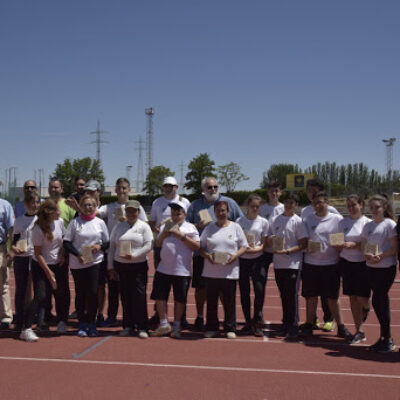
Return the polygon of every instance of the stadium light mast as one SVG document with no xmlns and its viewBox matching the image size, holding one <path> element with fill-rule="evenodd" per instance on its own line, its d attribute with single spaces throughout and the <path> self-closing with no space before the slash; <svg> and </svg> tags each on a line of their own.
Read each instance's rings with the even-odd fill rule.
<svg viewBox="0 0 400 400">
<path fill-rule="evenodd" d="M 394 143 L 396 140 L 396 138 L 391 138 L 387 139 L 383 139 L 382 142 L 385 144 L 386 148 L 386 170 L 387 178 L 389 182 L 389 192 L 392 192 L 392 180 L 393 160 L 393 149 Z"/>
</svg>

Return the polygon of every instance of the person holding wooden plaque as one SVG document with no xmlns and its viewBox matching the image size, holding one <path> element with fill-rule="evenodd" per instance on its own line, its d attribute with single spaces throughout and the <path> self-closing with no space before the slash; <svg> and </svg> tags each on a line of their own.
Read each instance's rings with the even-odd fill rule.
<svg viewBox="0 0 400 400">
<path fill-rule="evenodd" d="M 111 234 L 109 251 L 108 256 L 108 267 L 110 279 L 114 280 L 117 273 L 119 277 L 120 283 L 123 317 L 122 323 L 123 327 L 119 334 L 121 336 L 128 336 L 132 334 L 137 327 L 139 337 L 144 339 L 148 337 L 147 329 L 148 321 L 146 287 L 147 289 L 148 269 L 147 256 L 152 250 L 153 235 L 151 229 L 148 224 L 140 219 L 140 212 L 141 206 L 139 202 L 135 200 L 129 200 L 125 205 L 126 220 L 118 223 L 114 228 Z"/>
<path fill-rule="evenodd" d="M 98 336 L 96 325 L 96 321 L 98 301 L 98 292 L 100 271 L 104 257 L 104 253 L 109 245 L 109 236 L 107 227 L 104 221 L 96 216 L 96 210 L 97 204 L 96 200 L 93 196 L 86 194 L 81 197 L 79 205 L 80 211 L 79 216 L 71 221 L 64 239 L 64 249 L 70 253 L 69 265 L 74 279 L 76 296 L 75 302 L 78 319 L 78 336 L 83 337 L 89 336 L 93 337 Z"/>
<path fill-rule="evenodd" d="M 200 254 L 204 259 L 204 264 L 203 277 L 206 278 L 207 306 L 207 316 L 205 337 L 209 338 L 217 335 L 219 330 L 218 311 L 218 302 L 219 294 L 222 293 L 222 299 L 225 316 L 224 324 L 224 328 L 227 338 L 232 339 L 236 338 L 236 286 L 239 275 L 239 258 L 244 254 L 248 247 L 247 240 L 242 228 L 239 224 L 228 220 L 229 206 L 227 201 L 217 201 L 214 205 L 214 213 L 216 218 L 216 222 L 212 222 L 206 226 L 201 235 L 200 240 L 201 247 Z M 227 264 L 216 264 L 213 257 L 214 252 L 228 253 L 232 256 Z"/>
<path fill-rule="evenodd" d="M 266 239 L 268 235 L 269 222 L 258 214 L 263 201 L 259 195 L 255 194 L 251 194 L 246 200 L 247 211 L 246 216 L 242 216 L 236 221 L 242 228 L 245 233 L 249 246 L 246 251 L 239 259 L 240 270 L 239 277 L 239 283 L 241 302 L 243 313 L 245 317 L 245 324 L 241 331 L 244 332 L 253 332 L 255 336 L 263 336 L 263 309 L 265 294 L 265 288 L 267 280 L 267 276 L 268 266 L 266 258 L 266 253 L 262 250 L 266 244 Z M 252 281 L 254 292 L 253 317 L 251 315 L 250 284 L 250 280 Z"/>
<path fill-rule="evenodd" d="M 390 319 L 390 306 L 388 293 L 394 281 L 396 274 L 396 257 L 398 250 L 398 238 L 391 205 L 387 197 L 380 195 L 374 195 L 369 200 L 369 206 L 372 217 L 372 221 L 366 224 L 363 229 L 361 235 L 361 250 L 364 254 L 366 262 L 369 285 L 372 291 L 372 304 L 380 325 L 380 336 L 376 343 L 370 346 L 369 350 L 377 352 L 385 353 L 393 351 L 395 347 L 391 334 Z M 375 254 L 367 252 L 368 248 L 372 249 L 377 247 L 379 251 Z"/>
<path fill-rule="evenodd" d="M 307 228 L 309 240 L 319 244 L 319 248 L 317 252 L 312 248 L 305 254 L 302 272 L 302 295 L 306 300 L 306 322 L 301 327 L 301 331 L 304 336 L 312 335 L 313 331 L 313 325 L 319 296 L 327 298 L 329 307 L 337 324 L 337 336 L 351 341 L 352 336 L 343 323 L 339 301 L 340 275 L 337 267 L 338 257 L 338 252 L 336 248 L 331 246 L 330 239 L 330 234 L 335 234 L 339 232 L 339 223 L 343 216 L 328 212 L 329 201 L 325 192 L 317 192 L 313 197 L 313 206 L 316 214 L 310 214 L 305 220 L 305 224 Z"/>
<path fill-rule="evenodd" d="M 287 191 L 284 195 L 284 212 L 276 217 L 272 219 L 269 231 L 269 240 L 273 242 L 275 238 L 280 238 L 281 245 L 274 248 L 273 262 L 276 282 L 279 289 L 282 306 L 282 325 L 276 334 L 285 336 L 289 339 L 295 339 L 298 335 L 298 292 L 300 276 L 300 272 L 302 264 L 302 251 L 306 248 L 308 235 L 306 227 L 300 217 L 294 213 L 298 204 L 298 198 L 296 193 Z"/>
<path fill-rule="evenodd" d="M 340 257 L 338 266 L 343 282 L 343 294 L 349 296 L 351 310 L 356 330 L 351 342 L 352 344 L 356 344 L 366 340 L 365 334 L 363 328 L 363 324 L 367 318 L 370 308 L 369 304 L 370 290 L 368 279 L 367 270 L 363 253 L 361 251 L 361 234 L 364 227 L 371 220 L 363 215 L 364 201 L 362 197 L 356 194 L 347 197 L 346 202 L 349 215 L 339 222 L 339 228 L 344 238 L 344 242 L 340 244 L 335 244 L 336 248 L 340 251 Z"/>
<path fill-rule="evenodd" d="M 29 287 L 30 266 L 33 254 L 32 231 L 37 218 L 37 212 L 40 206 L 40 196 L 35 192 L 29 192 L 25 195 L 24 204 L 25 213 L 16 218 L 14 223 L 13 236 L 11 251 L 14 256 L 14 267 L 13 267 L 15 279 L 15 313 L 14 322 L 16 331 L 21 331 L 23 327 L 26 294 Z M 45 321 L 39 321 L 40 325 Z"/>
</svg>

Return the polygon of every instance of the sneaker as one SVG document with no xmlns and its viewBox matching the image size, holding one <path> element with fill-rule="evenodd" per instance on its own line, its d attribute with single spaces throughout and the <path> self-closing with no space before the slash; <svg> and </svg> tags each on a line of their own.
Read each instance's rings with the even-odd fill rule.
<svg viewBox="0 0 400 400">
<path fill-rule="evenodd" d="M 103 327 L 114 327 L 118 326 L 118 320 L 117 322 L 116 318 L 109 317 L 100 325 Z"/>
<path fill-rule="evenodd" d="M 215 331 L 207 331 L 204 333 L 204 337 L 207 338 L 213 338 L 217 336 L 217 332 Z"/>
<path fill-rule="evenodd" d="M 88 335 L 86 329 L 86 324 L 82 323 L 80 323 L 78 327 L 78 331 L 77 336 L 80 337 L 87 337 Z"/>
<path fill-rule="evenodd" d="M 174 326 L 174 329 L 172 331 L 170 336 L 173 338 L 178 339 L 180 339 L 182 336 L 179 328 L 175 328 Z"/>
<path fill-rule="evenodd" d="M 151 334 L 152 337 L 156 337 L 167 336 L 172 330 L 170 323 L 165 326 L 160 326 L 154 331 Z"/>
<path fill-rule="evenodd" d="M 250 333 L 252 330 L 252 326 L 251 324 L 246 322 L 244 326 L 240 329 L 241 332 L 246 333 Z"/>
<path fill-rule="evenodd" d="M 194 325 L 194 330 L 202 332 L 204 329 L 204 318 L 199 316 L 197 316 Z"/>
<path fill-rule="evenodd" d="M 365 342 L 366 341 L 366 337 L 364 332 L 357 331 L 355 335 L 353 337 L 350 343 L 353 344 L 357 344 L 361 342 Z"/>
<path fill-rule="evenodd" d="M 345 326 L 346 325 L 342 324 L 338 326 L 337 337 L 343 338 L 351 342 L 353 338 L 353 336 L 348 330 Z"/>
<path fill-rule="evenodd" d="M 91 337 L 97 337 L 99 336 L 99 332 L 98 332 L 95 324 L 89 324 L 88 331 L 88 336 Z"/>
<path fill-rule="evenodd" d="M 138 335 L 139 338 L 143 339 L 147 339 L 149 337 L 148 333 L 144 330 L 139 330 Z"/>
<path fill-rule="evenodd" d="M 276 335 L 279 336 L 286 336 L 286 335 L 288 331 L 288 326 L 286 324 L 282 324 L 275 332 Z M 305 324 L 301 325 L 303 326 L 307 325 Z M 310 323 L 309 325 L 311 325 Z"/>
<path fill-rule="evenodd" d="M 119 336 L 124 337 L 130 336 L 132 332 L 131 328 L 127 327 L 123 328 L 119 333 Z"/>
<path fill-rule="evenodd" d="M 21 340 L 24 340 L 28 342 L 34 342 L 38 341 L 39 338 L 38 337 L 31 328 L 26 328 L 28 329 L 22 330 L 22 331 L 19 337 L 20 337 Z"/>
<path fill-rule="evenodd" d="M 322 330 L 326 332 L 330 332 L 334 331 L 335 327 L 335 322 L 333 321 L 328 321 L 324 323 Z"/>
<path fill-rule="evenodd" d="M 258 337 L 262 337 L 264 336 L 264 332 L 262 328 L 262 325 L 258 325 L 258 323 L 255 327 L 254 325 L 253 332 L 254 336 Z"/>
<path fill-rule="evenodd" d="M 286 335 L 286 339 L 294 339 L 298 338 L 299 334 L 299 329 L 297 325 L 292 325 L 294 326 L 290 326 Z"/>
<path fill-rule="evenodd" d="M 76 319 L 78 318 L 76 309 L 75 311 L 74 311 L 70 314 L 68 318 L 71 319 Z"/>
<path fill-rule="evenodd" d="M 305 323 L 301 325 L 300 330 L 302 336 L 309 336 L 313 335 L 313 324 L 309 323 Z"/>
<path fill-rule="evenodd" d="M 376 351 L 380 353 L 387 353 L 391 352 L 395 350 L 395 346 L 392 338 L 388 338 L 390 339 L 383 339 L 380 346 L 374 351 Z"/>
<path fill-rule="evenodd" d="M 227 332 L 226 334 L 226 338 L 229 339 L 236 339 L 236 337 L 237 337 L 235 332 L 229 331 L 231 332 Z"/>
<path fill-rule="evenodd" d="M 189 329 L 190 326 L 187 320 L 186 319 L 182 319 L 181 324 L 181 328 L 182 330 L 186 330 Z"/>
<path fill-rule="evenodd" d="M 318 318 L 319 317 L 315 317 L 313 324 L 313 329 L 319 329 L 320 322 Z"/>
<path fill-rule="evenodd" d="M 381 347 L 383 340 L 382 338 L 379 338 L 377 342 L 376 342 L 372 345 L 368 346 L 367 349 L 369 351 L 377 351 L 378 348 Z"/>
<path fill-rule="evenodd" d="M 44 322 L 42 322 L 38 324 L 36 329 L 38 333 L 39 332 L 49 332 L 49 326 Z"/>
<path fill-rule="evenodd" d="M 67 325 L 64 321 L 60 321 L 57 326 L 57 333 L 60 334 L 65 334 L 67 331 Z"/>
</svg>

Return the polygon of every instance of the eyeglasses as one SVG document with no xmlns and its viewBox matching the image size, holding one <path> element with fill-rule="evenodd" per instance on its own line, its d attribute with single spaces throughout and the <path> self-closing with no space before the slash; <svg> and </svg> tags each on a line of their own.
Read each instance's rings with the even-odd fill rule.
<svg viewBox="0 0 400 400">
<path fill-rule="evenodd" d="M 33 190 L 38 188 L 35 186 L 25 186 L 24 189 L 32 189 Z"/>
<path fill-rule="evenodd" d="M 208 186 L 207 188 L 208 190 L 213 189 L 218 189 L 218 185 L 214 185 L 212 186 Z"/>
</svg>

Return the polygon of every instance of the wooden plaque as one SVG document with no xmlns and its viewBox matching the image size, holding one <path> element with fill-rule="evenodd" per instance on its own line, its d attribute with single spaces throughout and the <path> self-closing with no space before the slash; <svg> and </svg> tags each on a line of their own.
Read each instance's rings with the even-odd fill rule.
<svg viewBox="0 0 400 400">
<path fill-rule="evenodd" d="M 255 234 L 250 232 L 245 232 L 245 234 L 248 244 L 251 248 L 254 248 L 255 246 Z"/>
<path fill-rule="evenodd" d="M 119 251 L 119 255 L 122 257 L 122 256 L 131 255 L 131 243 L 132 242 L 124 240 L 126 241 L 120 241 Z"/>
<path fill-rule="evenodd" d="M 200 210 L 199 213 L 200 220 L 205 224 L 207 224 L 213 221 L 213 220 L 208 210 L 209 209 L 202 209 L 204 210 Z"/>
<path fill-rule="evenodd" d="M 344 233 L 339 232 L 341 233 L 330 234 L 329 237 L 330 245 L 333 246 L 340 246 L 344 244 Z"/>
<path fill-rule="evenodd" d="M 374 255 L 378 254 L 378 246 L 377 244 L 373 244 L 368 242 L 369 243 L 366 243 L 364 250 L 364 254 L 370 254 Z"/>
<path fill-rule="evenodd" d="M 272 245 L 272 250 L 275 251 L 279 251 L 284 250 L 285 242 L 285 238 L 283 237 L 278 236 L 274 236 L 273 238 Z"/>
<path fill-rule="evenodd" d="M 81 247 L 81 255 L 84 261 L 84 263 L 88 263 L 93 262 L 94 258 L 93 259 L 92 247 L 89 245 L 85 245 Z"/>
<path fill-rule="evenodd" d="M 307 250 L 309 253 L 320 252 L 322 251 L 322 246 L 321 242 L 320 242 L 309 240 Z"/>
<path fill-rule="evenodd" d="M 231 255 L 230 253 L 220 252 L 214 252 L 213 255 L 213 259 L 216 264 L 220 264 L 224 265 L 228 263 L 231 257 Z"/>
<path fill-rule="evenodd" d="M 26 239 L 21 239 L 17 241 L 16 246 L 17 248 L 23 252 L 27 252 L 28 248 L 27 241 Z"/>
</svg>

